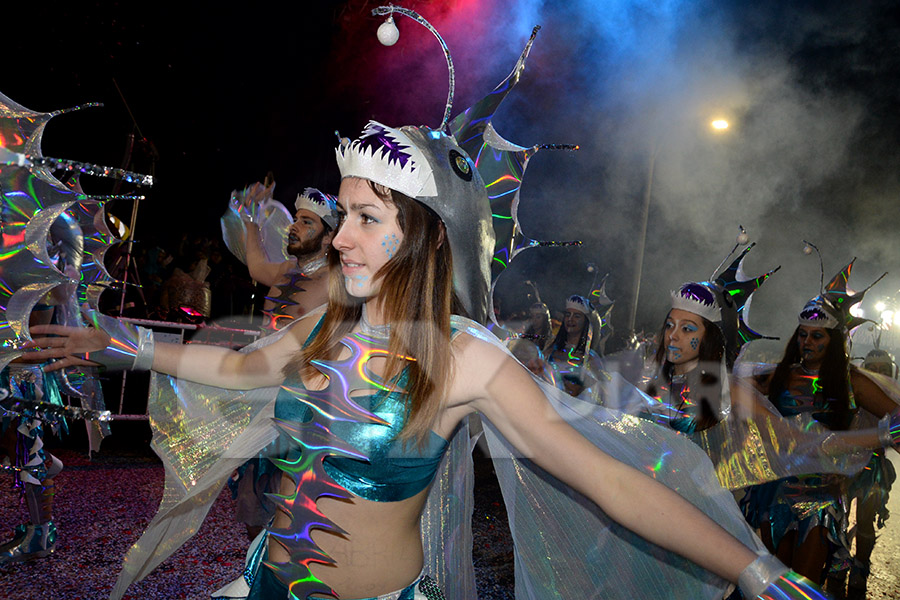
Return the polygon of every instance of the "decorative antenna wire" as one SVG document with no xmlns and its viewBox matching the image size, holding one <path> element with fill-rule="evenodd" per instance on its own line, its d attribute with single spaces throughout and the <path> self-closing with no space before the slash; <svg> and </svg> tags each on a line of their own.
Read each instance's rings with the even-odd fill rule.
<svg viewBox="0 0 900 600">
<path fill-rule="evenodd" d="M 381 16 L 388 15 L 388 19 L 379 29 L 378 36 L 380 41 L 385 45 L 392 45 L 397 41 L 399 34 L 393 22 L 392 16 L 394 12 L 407 16 L 427 28 L 438 40 L 442 48 L 447 61 L 449 76 L 449 89 L 443 119 L 438 130 L 445 131 L 449 122 L 455 88 L 455 72 L 449 49 L 443 39 L 434 27 L 424 18 L 414 11 L 405 8 L 392 6 L 380 6 L 372 10 L 373 16 Z"/>
<path fill-rule="evenodd" d="M 533 290 L 535 294 L 536 303 L 543 303 L 542 299 L 541 299 L 539 291 L 536 284 L 530 280 L 525 280 L 525 284 L 529 285 Z"/>
<path fill-rule="evenodd" d="M 714 281 L 720 269 L 734 254 L 738 247 L 748 242 L 749 238 L 745 229 L 742 225 L 739 225 L 740 232 L 737 237 L 735 245 L 715 269 L 710 276 L 709 281 Z"/>
<path fill-rule="evenodd" d="M 824 267 L 822 257 L 820 252 L 818 248 L 813 244 L 805 240 L 802 240 L 805 245 L 803 252 L 808 255 L 814 250 L 818 256 L 820 264 L 820 294 L 824 294 Z"/>
<path fill-rule="evenodd" d="M 592 281 L 588 295 L 588 299 L 592 299 L 593 293 L 596 288 L 596 284 L 599 271 L 595 263 L 588 263 L 586 266 L 586 270 L 593 275 Z M 605 274 L 604 279 L 605 283 L 606 276 Z"/>
</svg>

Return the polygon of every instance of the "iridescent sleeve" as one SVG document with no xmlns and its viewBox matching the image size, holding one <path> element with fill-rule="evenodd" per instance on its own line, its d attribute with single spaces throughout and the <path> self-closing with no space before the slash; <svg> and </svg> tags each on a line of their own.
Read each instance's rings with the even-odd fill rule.
<svg viewBox="0 0 900 600">
<path fill-rule="evenodd" d="M 290 258 L 286 253 L 287 240 L 289 233 L 289 228 L 293 221 L 290 214 L 283 204 L 275 200 L 269 199 L 258 205 L 253 217 L 252 222 L 259 226 L 261 243 L 268 262 L 284 262 Z M 238 192 L 233 192 L 228 208 L 220 219 L 223 240 L 227 247 L 237 259 L 246 265 L 246 212 L 242 204 L 236 200 L 234 195 Z"/>
<path fill-rule="evenodd" d="M 137 543 L 129 550 L 111 598 L 121 598 L 132 583 L 143 578 L 188 540 L 198 529 L 231 473 L 247 459 L 257 456 L 277 435 L 272 420 L 277 387 L 237 392 L 179 380 L 175 378 L 153 373 L 148 405 L 153 436 L 152 447 L 165 466 L 165 488 L 158 512 Z M 286 332 L 287 328 L 241 350 L 250 351 L 273 342 Z"/>
<path fill-rule="evenodd" d="M 732 585 L 691 562 L 650 543 L 609 519 L 595 504 L 525 458 L 488 423 L 485 432 L 504 497 L 515 546 L 516 600 L 593 597 L 606 599 L 665 598 L 720 599 Z M 720 486 L 708 457 L 690 439 L 653 423 L 574 398 L 541 381 L 535 380 L 553 408 L 583 436 L 609 455 L 638 469 L 678 492 L 754 551 L 765 552 L 762 544 L 749 528 L 731 494 Z M 614 373 L 608 383 L 624 393 L 641 393 Z M 473 323 L 465 331 L 493 344 L 490 333 Z"/>
<path fill-rule="evenodd" d="M 829 430 L 805 414 L 785 419 L 766 398 L 745 381 L 737 380 L 740 392 L 737 397 L 732 393 L 732 411 L 728 417 L 713 427 L 695 435 L 694 439 L 713 461 L 719 481 L 724 487 L 734 490 L 790 476 L 813 473 L 833 473 L 852 475 L 864 468 L 871 456 L 871 450 L 845 440 L 841 433 Z"/>
</svg>

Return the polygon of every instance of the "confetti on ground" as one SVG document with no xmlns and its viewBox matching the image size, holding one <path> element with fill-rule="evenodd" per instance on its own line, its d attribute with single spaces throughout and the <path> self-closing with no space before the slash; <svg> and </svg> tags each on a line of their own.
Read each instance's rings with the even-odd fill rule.
<svg viewBox="0 0 900 600">
<path fill-rule="evenodd" d="M 55 552 L 49 558 L 0 567 L 0 596 L 5 600 L 101 600 L 109 596 L 126 550 L 134 543 L 155 514 L 162 492 L 164 472 L 160 464 L 147 449 L 108 449 L 105 441 L 102 451 L 89 460 L 80 452 L 65 448 L 53 448 L 52 452 L 64 462 L 65 468 L 57 478 L 54 517 L 59 530 L 59 541 Z M 182 599 L 201 600 L 209 597 L 210 593 L 238 576 L 242 567 L 248 541 L 244 526 L 233 521 L 234 504 L 227 488 L 216 501 L 198 534 L 146 578 L 131 587 L 125 599 Z M 477 542 L 474 552 L 480 600 L 511 600 L 513 596 L 513 571 L 510 539 L 498 487 L 487 462 L 480 461 L 477 475 L 479 492 L 473 523 Z M 26 511 L 12 487 L 8 474 L 0 483 L 0 541 L 8 540 L 15 525 L 25 520 Z"/>
</svg>

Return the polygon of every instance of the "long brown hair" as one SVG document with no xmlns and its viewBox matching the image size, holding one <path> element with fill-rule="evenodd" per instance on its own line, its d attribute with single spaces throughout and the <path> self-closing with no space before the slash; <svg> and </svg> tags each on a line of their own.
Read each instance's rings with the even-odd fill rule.
<svg viewBox="0 0 900 600">
<path fill-rule="evenodd" d="M 827 328 L 830 337 L 823 361 L 819 371 L 819 383 L 826 398 L 834 402 L 835 418 L 822 424 L 833 430 L 845 430 L 849 428 L 855 412 L 851 407 L 851 390 L 849 380 L 849 360 L 845 351 L 845 337 L 842 330 Z M 777 406 L 778 397 L 785 391 L 792 368 L 801 362 L 801 355 L 797 340 L 800 329 L 799 325 L 787 343 L 783 357 L 777 366 L 769 383 L 768 399 Z"/>
<path fill-rule="evenodd" d="M 450 314 L 466 314 L 452 290 L 452 255 L 442 221 L 431 209 L 402 193 L 368 183 L 379 199 L 398 207 L 397 221 L 404 235 L 398 251 L 372 278 L 380 280 L 379 300 L 386 320 L 390 325 L 389 354 L 384 375 L 384 381 L 396 382 L 403 370 L 407 369 L 407 382 L 404 388 L 407 396 L 407 420 L 398 438 L 424 444 L 437 418 L 451 373 Z M 334 358 L 339 350 L 339 341 L 348 334 L 360 319 L 363 300 L 351 297 L 346 290 L 340 268 L 340 253 L 332 250 L 328 255 L 329 264 L 328 305 L 319 333 L 305 349 L 284 368 L 287 376 L 299 371 L 306 379 L 320 374 L 310 361 Z"/>
</svg>

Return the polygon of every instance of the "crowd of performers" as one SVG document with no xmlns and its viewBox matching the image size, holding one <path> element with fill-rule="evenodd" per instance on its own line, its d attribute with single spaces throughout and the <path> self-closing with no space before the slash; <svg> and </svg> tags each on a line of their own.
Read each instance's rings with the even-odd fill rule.
<svg viewBox="0 0 900 600">
<path fill-rule="evenodd" d="M 846 287 L 851 262 L 803 308 L 780 363 L 772 369 L 739 361 L 741 347 L 756 336 L 744 319 L 747 300 L 769 275 L 740 281 L 740 264 L 749 247 L 712 280 L 685 283 L 677 291 L 641 377 L 617 370 L 615 358 L 602 355 L 610 302 L 573 294 L 554 333 L 546 306 L 537 303 L 522 331 L 489 329 L 491 259 L 495 244 L 485 167 L 472 160 L 485 146 L 500 157 L 497 164 L 524 166 L 525 150 L 499 138 L 490 124 L 494 111 L 522 73 L 531 41 L 508 79 L 473 107 L 449 121 L 450 104 L 439 128 L 369 124 L 358 139 L 341 139 L 335 153 L 342 183 L 334 196 L 309 188 L 297 198 L 293 223 L 280 218 L 272 181 L 234 192 L 222 223 L 225 240 L 257 280 L 269 286 L 267 335 L 243 350 L 154 342 L 153 331 L 84 308 L 84 319 L 29 326 L 31 337 L 7 368 L 11 398 L 53 395 L 50 374 L 88 366 L 153 371 L 156 380 L 149 403 L 155 450 L 166 467 L 166 490 L 158 514 L 128 554 L 111 598 L 119 598 L 191 537 L 224 486 L 231 481 L 251 540 L 244 571 L 212 598 L 272 598 L 419 599 L 475 597 L 470 524 L 472 498 L 469 424 L 480 419 L 506 500 L 516 548 L 516 597 L 687 598 L 815 598 L 830 568 L 853 563 L 852 581 L 863 581 L 893 475 L 883 449 L 900 441 L 899 397 L 890 357 L 872 356 L 892 368 L 889 376 L 849 365 L 847 334 L 858 322 L 848 311 L 863 298 Z M 41 559 L 53 552 L 56 536 L 47 499 L 61 464 L 41 448 L 45 413 L 5 412 L 4 445 L 26 500 L 29 520 L 2 549 L 1 562 Z M 846 514 L 851 496 L 857 498 L 857 555 L 850 556 Z M 22 159 L 14 168 L 39 169 Z"/>
</svg>

